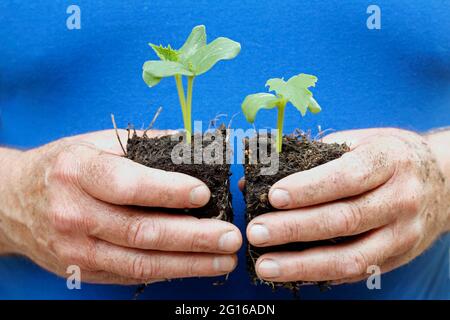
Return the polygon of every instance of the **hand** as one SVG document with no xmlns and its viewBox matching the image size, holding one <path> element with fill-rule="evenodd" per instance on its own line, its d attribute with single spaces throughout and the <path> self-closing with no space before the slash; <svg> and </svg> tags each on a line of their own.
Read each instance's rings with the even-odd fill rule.
<svg viewBox="0 0 450 320">
<path fill-rule="evenodd" d="M 324 138 L 324 142 L 346 142 L 352 149 L 340 158 L 315 168 L 288 176 L 273 185 L 269 193 L 269 199 L 273 207 L 285 210 L 265 214 L 255 218 L 248 224 L 247 235 L 250 243 L 256 246 L 269 246 L 295 242 L 321 240 L 356 235 L 355 239 L 347 243 L 314 248 L 299 252 L 270 253 L 260 256 L 256 264 L 258 277 L 275 282 L 296 281 L 324 281 L 331 280 L 335 283 L 360 281 L 368 276 L 367 268 L 372 265 L 378 265 L 383 273 L 403 265 L 423 252 L 442 233 L 448 230 L 449 222 L 450 196 L 449 186 L 425 138 L 412 132 L 395 129 L 370 129 L 335 133 Z"/>
<path fill-rule="evenodd" d="M 187 175 L 148 168 L 120 156 L 122 152 L 113 131 L 103 131 L 59 140 L 40 148 L 24 152 L 15 152 L 15 157 L 9 157 L 0 170 L 6 170 L 0 191 L 0 239 L 7 239 L 4 245 L 10 252 L 25 255 L 43 267 L 57 274 L 64 276 L 69 265 L 80 265 L 82 281 L 100 283 L 131 284 L 155 281 L 161 279 L 204 276 L 214 276 L 228 273 L 235 268 L 237 261 L 234 253 L 240 248 L 242 240 L 239 230 L 232 224 L 222 221 L 210 219 L 199 219 L 189 216 L 164 213 L 161 209 L 150 210 L 145 207 L 186 208 L 201 207 L 209 201 L 210 191 L 203 182 Z M 126 131 L 120 131 L 122 141 L 126 141 Z M 166 133 L 153 131 L 150 135 Z"/>
</svg>

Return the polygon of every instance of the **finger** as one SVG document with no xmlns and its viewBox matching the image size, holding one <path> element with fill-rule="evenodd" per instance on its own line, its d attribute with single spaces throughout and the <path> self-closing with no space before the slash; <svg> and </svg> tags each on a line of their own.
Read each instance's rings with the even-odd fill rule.
<svg viewBox="0 0 450 320">
<path fill-rule="evenodd" d="M 284 211 L 273 212 L 261 215 L 253 219 L 247 227 L 247 236 L 250 243 L 256 246 L 270 246 L 294 242 L 315 241 L 359 234 L 385 225 L 395 220 L 400 213 L 401 197 L 389 188 L 382 187 L 361 196 L 317 206 Z"/>
<path fill-rule="evenodd" d="M 103 271 L 84 271 L 84 269 L 81 273 L 81 281 L 85 283 L 104 284 L 127 285 L 137 285 L 145 283 L 146 284 L 150 284 L 158 282 L 165 281 L 160 279 L 150 279 L 146 280 L 129 278 L 130 277 L 122 277 L 112 273 Z"/>
<path fill-rule="evenodd" d="M 243 189 L 244 191 L 245 183 L 245 178 L 241 178 L 238 182 L 238 187 L 242 193 Z"/>
<path fill-rule="evenodd" d="M 210 197 L 210 192 L 207 186 L 200 180 L 185 174 L 150 168 L 122 157 L 107 153 L 90 152 L 92 153 L 79 161 L 77 179 L 82 189 L 97 199 L 110 203 L 121 205 L 132 205 L 173 208 L 187 208 L 200 207 L 206 205 Z"/>
<path fill-rule="evenodd" d="M 234 253 L 242 246 L 242 237 L 238 228 L 230 223 L 214 219 L 199 219 L 191 216 L 170 214 L 158 212 L 145 212 L 131 208 L 123 208 L 111 205 L 106 206 L 102 204 L 95 208 L 95 214 L 91 216 L 93 221 L 89 231 L 90 235 L 115 244 L 126 247 L 164 251 L 208 252 L 213 253 Z"/>
<path fill-rule="evenodd" d="M 337 280 L 332 281 L 330 285 L 338 285 L 346 283 L 354 283 L 359 282 L 365 280 L 377 272 L 379 275 L 387 273 L 409 262 L 413 258 L 409 258 L 403 255 L 397 256 L 387 259 L 383 265 L 378 267 L 379 266 L 373 266 L 372 270 L 368 270 L 365 274 L 359 276 L 353 277 Z"/>
<path fill-rule="evenodd" d="M 120 275 L 122 277 L 137 279 L 164 279 L 207 276 L 216 276 L 229 273 L 237 266 L 237 257 L 234 255 L 224 255 L 212 254 L 165 252 L 155 251 L 148 251 L 133 249 L 119 247 L 99 240 L 96 245 L 95 264 L 102 270 Z"/>
<path fill-rule="evenodd" d="M 275 282 L 302 281 L 326 281 L 357 277 L 366 273 L 369 266 L 374 265 L 381 265 L 389 258 L 393 256 L 395 252 L 399 250 L 397 243 L 390 228 L 383 228 L 378 230 L 371 232 L 352 242 L 345 244 L 313 248 L 300 252 L 279 252 L 266 254 L 258 258 L 256 265 L 256 270 L 259 277 L 268 280 Z"/>
<path fill-rule="evenodd" d="M 270 203 L 276 208 L 283 209 L 288 209 L 308 206 L 336 200 L 360 194 L 376 188 L 391 178 L 394 173 L 395 167 L 394 161 L 390 161 L 388 153 L 379 145 L 369 144 L 360 146 L 337 159 L 311 169 L 293 174 L 275 183 L 271 188 L 269 194 Z"/>
</svg>

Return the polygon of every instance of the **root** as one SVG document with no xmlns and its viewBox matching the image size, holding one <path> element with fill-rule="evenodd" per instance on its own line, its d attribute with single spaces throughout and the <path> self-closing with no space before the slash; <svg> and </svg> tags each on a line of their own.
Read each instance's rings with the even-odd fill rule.
<svg viewBox="0 0 450 320">
<path fill-rule="evenodd" d="M 143 135 L 146 136 L 147 131 L 151 129 L 156 121 L 158 117 L 162 111 L 162 107 L 159 107 L 156 112 L 152 120 L 147 128 L 144 132 Z"/>
<path fill-rule="evenodd" d="M 325 134 L 329 132 L 333 132 L 337 130 L 330 128 L 323 130 L 322 129 L 320 125 L 318 125 L 318 132 L 316 136 L 315 135 L 314 140 L 321 140 Z"/>
<path fill-rule="evenodd" d="M 111 118 L 115 131 L 116 135 L 122 150 L 125 156 L 127 155 L 127 153 L 122 143 L 119 135 L 117 126 L 115 121 L 114 114 L 111 114 Z"/>
<path fill-rule="evenodd" d="M 214 219 L 219 220 L 223 220 L 222 219 L 224 216 L 225 210 L 221 210 L 219 215 L 215 217 L 212 218 Z"/>
<path fill-rule="evenodd" d="M 222 117 L 226 117 L 229 115 L 225 114 L 219 114 L 209 122 L 208 130 L 209 130 L 212 128 L 210 127 L 215 128 L 217 124 L 217 121 Z"/>
</svg>

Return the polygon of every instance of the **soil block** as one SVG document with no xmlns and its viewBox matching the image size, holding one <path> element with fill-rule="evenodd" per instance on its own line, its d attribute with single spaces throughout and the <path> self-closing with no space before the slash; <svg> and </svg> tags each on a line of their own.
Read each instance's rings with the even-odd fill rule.
<svg viewBox="0 0 450 320">
<path fill-rule="evenodd" d="M 344 144 L 327 144 L 310 138 L 303 134 L 295 134 L 283 137 L 283 142 L 282 151 L 279 155 L 279 169 L 275 174 L 269 175 L 265 175 L 261 174 L 261 169 L 270 165 L 262 164 L 258 161 L 251 162 L 252 153 L 249 149 L 249 141 L 246 139 L 245 162 L 244 166 L 246 183 L 244 189 L 244 196 L 246 204 L 246 215 L 247 223 L 254 218 L 265 213 L 276 210 L 270 204 L 268 198 L 268 194 L 272 185 L 279 180 L 287 176 L 297 172 L 307 170 L 338 158 L 350 149 Z M 308 284 L 307 282 L 301 282 L 277 283 L 265 281 L 258 278 L 255 272 L 255 263 L 258 257 L 264 253 L 280 251 L 299 251 L 321 245 L 339 242 L 341 239 L 333 239 L 333 240 L 291 243 L 290 244 L 267 247 L 256 247 L 249 244 L 247 254 L 247 264 L 250 275 L 254 283 L 264 283 L 273 287 L 285 287 L 297 292 L 301 285 Z M 270 154 L 270 138 L 264 146 Z M 326 283 L 316 283 L 321 286 L 326 286 Z M 258 148 L 262 148 L 261 143 L 257 143 Z"/>
<path fill-rule="evenodd" d="M 231 222 L 233 219 L 233 215 L 231 203 L 230 183 L 229 179 L 230 173 L 230 166 L 227 160 L 228 143 L 226 137 L 226 128 L 223 126 L 202 137 L 200 133 L 193 135 L 191 144 L 187 145 L 183 142 L 181 136 L 165 136 L 154 138 L 150 138 L 145 134 L 139 137 L 134 130 L 129 130 L 129 135 L 127 143 L 127 153 L 126 157 L 140 164 L 153 168 L 182 173 L 195 177 L 204 182 L 209 188 L 211 192 L 211 197 L 206 206 L 194 209 L 163 209 L 166 211 L 188 214 L 200 218 L 215 218 Z M 190 163 L 174 163 L 172 155 L 173 149 L 182 151 L 176 153 L 178 157 L 182 157 L 186 149 L 191 151 L 185 154 Z M 209 150 L 209 159 L 206 163 L 200 158 L 206 151 L 204 150 Z M 216 152 L 221 150 L 225 152 Z"/>
</svg>

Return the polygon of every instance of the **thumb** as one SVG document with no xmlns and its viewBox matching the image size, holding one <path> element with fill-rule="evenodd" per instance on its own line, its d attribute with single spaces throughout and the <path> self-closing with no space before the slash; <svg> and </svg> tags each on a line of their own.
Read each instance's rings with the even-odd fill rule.
<svg viewBox="0 0 450 320">
<path fill-rule="evenodd" d="M 121 205 L 132 205 L 154 207 L 177 208 L 191 208 L 205 206 L 210 198 L 210 189 L 200 180 L 185 174 L 161 170 L 147 167 L 120 156 L 99 150 L 91 146 L 82 145 L 75 151 L 76 165 L 76 180 L 83 191 L 98 199 L 109 203 Z"/>
</svg>

